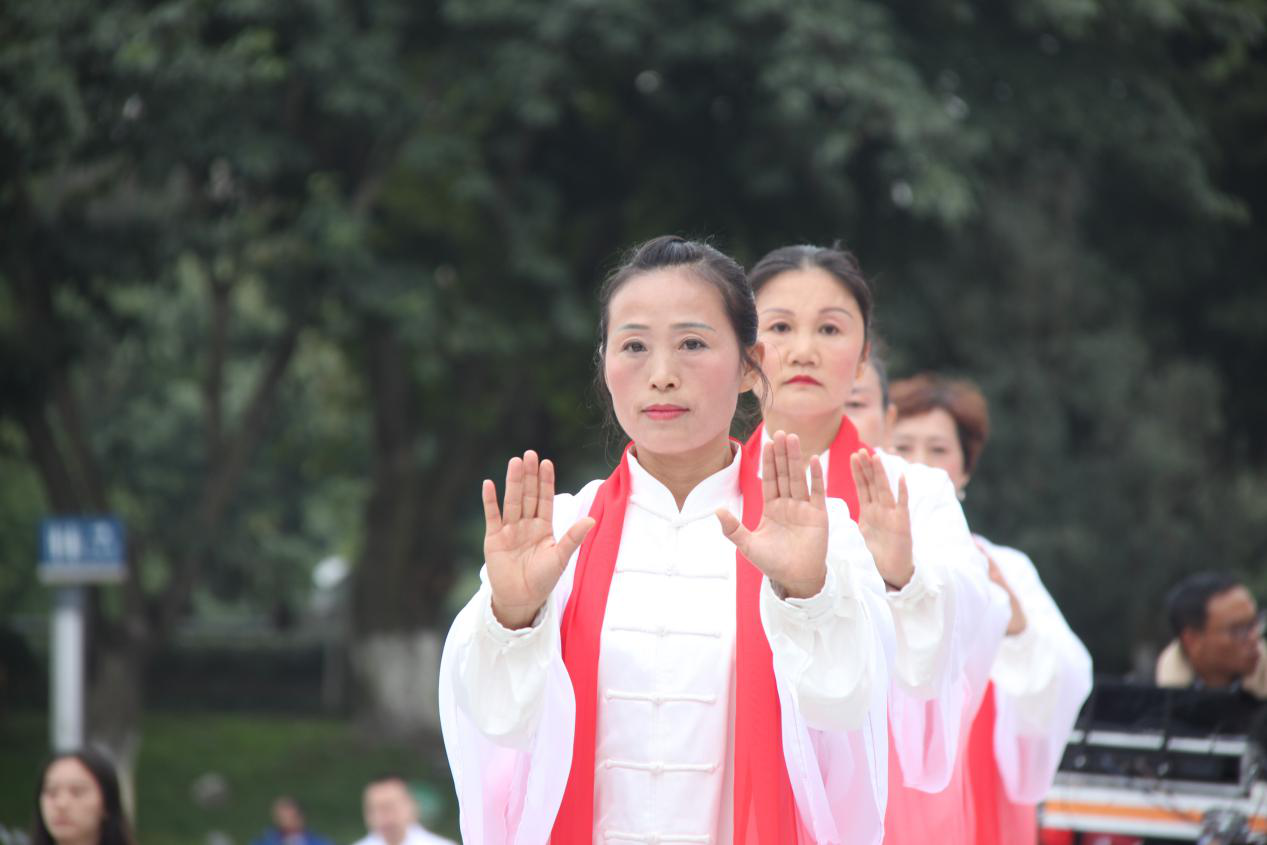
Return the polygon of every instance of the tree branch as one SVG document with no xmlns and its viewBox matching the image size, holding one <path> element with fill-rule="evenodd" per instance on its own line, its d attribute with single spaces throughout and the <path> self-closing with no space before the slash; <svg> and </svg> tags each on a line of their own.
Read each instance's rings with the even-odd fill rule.
<svg viewBox="0 0 1267 845">
<path fill-rule="evenodd" d="M 84 494 L 78 499 L 99 514 L 109 511 L 107 495 L 96 457 L 93 453 L 84 429 L 77 399 L 68 370 L 60 369 L 54 377 L 53 398 L 60 422 L 69 447 L 70 456 L 78 472 L 71 475 L 78 483 L 78 489 Z"/>
<path fill-rule="evenodd" d="M 18 412 L 19 422 L 25 433 L 31 456 L 39 473 L 51 508 L 57 513 L 74 513 L 82 508 L 69 467 L 43 409 L 25 404 Z"/>
<path fill-rule="evenodd" d="M 162 633 L 170 632 L 190 594 L 209 552 L 224 515 L 251 457 L 263 434 L 275 403 L 281 381 L 292 359 L 297 346 L 300 325 L 297 321 L 291 323 L 276 343 L 263 370 L 256 383 L 236 434 L 224 444 L 224 459 L 211 469 L 191 530 L 191 546 L 184 555 L 174 562 L 171 578 L 159 598 L 157 628 Z"/>
<path fill-rule="evenodd" d="M 208 363 L 203 392 L 206 421 L 206 452 L 209 466 L 218 466 L 223 444 L 223 375 L 226 352 L 229 316 L 229 284 L 209 278 L 207 283 L 211 304 Z"/>
</svg>

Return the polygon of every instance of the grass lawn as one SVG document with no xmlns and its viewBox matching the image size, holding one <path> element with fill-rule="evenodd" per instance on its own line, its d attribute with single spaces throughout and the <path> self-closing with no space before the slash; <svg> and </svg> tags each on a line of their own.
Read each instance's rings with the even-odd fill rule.
<svg viewBox="0 0 1267 845">
<path fill-rule="evenodd" d="M 439 742 L 427 747 L 385 747 L 367 740 L 348 722 L 323 718 L 241 714 L 155 713 L 146 717 L 137 774 L 138 834 L 141 845 L 203 845 L 213 830 L 225 834 L 234 845 L 245 845 L 266 826 L 271 799 L 282 792 L 294 795 L 306 806 L 311 827 L 341 845 L 346 845 L 365 834 L 360 813 L 360 793 L 369 777 L 388 772 L 401 773 L 420 791 L 429 827 L 456 840 L 456 809 L 449 774 Z M 47 752 L 48 716 L 37 712 L 8 712 L 0 716 L 0 824 L 27 829 L 33 807 L 34 777 Z M 209 807 L 198 806 L 191 793 L 195 780 L 209 772 L 220 775 L 228 785 L 223 801 Z"/>
</svg>

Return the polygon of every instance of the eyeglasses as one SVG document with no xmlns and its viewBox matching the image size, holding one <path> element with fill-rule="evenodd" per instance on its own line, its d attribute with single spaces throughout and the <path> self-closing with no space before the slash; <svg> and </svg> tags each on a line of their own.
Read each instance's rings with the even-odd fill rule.
<svg viewBox="0 0 1267 845">
<path fill-rule="evenodd" d="M 1221 632 L 1233 640 L 1245 640 L 1259 637 L 1267 627 L 1267 610 L 1260 612 L 1250 621 L 1224 627 Z"/>
</svg>

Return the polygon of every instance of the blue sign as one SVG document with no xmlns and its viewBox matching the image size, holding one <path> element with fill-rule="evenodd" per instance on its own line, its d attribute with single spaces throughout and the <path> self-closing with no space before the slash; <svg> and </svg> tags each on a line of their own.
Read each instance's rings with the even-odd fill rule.
<svg viewBox="0 0 1267 845">
<path fill-rule="evenodd" d="M 42 519 L 40 533 L 40 560 L 39 571 L 42 582 L 53 584 L 74 584 L 119 581 L 125 577 L 125 538 L 122 524 L 119 519 L 107 516 L 55 517 Z"/>
</svg>

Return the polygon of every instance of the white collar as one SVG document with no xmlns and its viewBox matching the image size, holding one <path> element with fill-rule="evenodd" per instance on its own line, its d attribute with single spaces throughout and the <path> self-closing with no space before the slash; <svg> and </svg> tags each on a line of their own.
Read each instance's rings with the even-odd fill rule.
<svg viewBox="0 0 1267 845">
<path fill-rule="evenodd" d="M 635 458 L 631 449 L 627 456 L 631 481 L 630 501 L 658 516 L 676 523 L 683 523 L 714 515 L 718 507 L 729 506 L 739 494 L 739 474 L 742 452 L 732 444 L 732 458 L 728 465 L 699 482 L 689 493 L 680 511 L 673 495 L 666 486 L 650 474 Z"/>
</svg>

